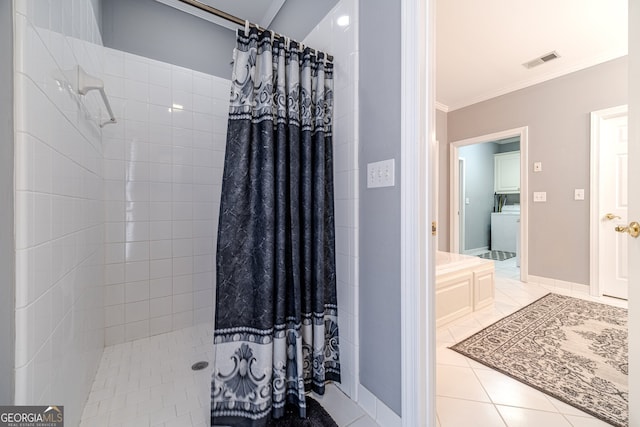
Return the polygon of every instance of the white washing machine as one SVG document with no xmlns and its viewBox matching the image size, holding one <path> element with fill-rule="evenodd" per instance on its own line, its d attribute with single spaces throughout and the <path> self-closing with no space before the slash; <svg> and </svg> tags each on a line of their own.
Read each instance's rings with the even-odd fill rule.
<svg viewBox="0 0 640 427">
<path fill-rule="evenodd" d="M 519 250 L 518 246 L 519 235 L 520 205 L 505 205 L 501 213 L 491 213 L 491 249 L 510 252 L 515 252 L 518 256 Z"/>
</svg>

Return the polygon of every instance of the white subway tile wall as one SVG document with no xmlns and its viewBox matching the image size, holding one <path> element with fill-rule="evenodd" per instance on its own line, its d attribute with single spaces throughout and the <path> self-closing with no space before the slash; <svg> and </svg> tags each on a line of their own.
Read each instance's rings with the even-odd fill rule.
<svg viewBox="0 0 640 427">
<path fill-rule="evenodd" d="M 329 53 L 334 56 L 334 166 L 335 188 L 336 252 L 338 305 L 342 377 L 342 383 L 337 386 L 353 399 L 357 401 L 358 389 L 358 359 L 359 355 L 358 336 L 358 267 L 359 263 L 358 234 L 358 206 L 359 202 L 358 179 L 358 147 L 359 143 L 358 112 L 358 0 L 341 0 L 305 39 L 304 44 Z"/>
<path fill-rule="evenodd" d="M 112 49 L 104 48 L 105 82 L 112 88 L 111 95 L 119 125 L 106 128 L 104 133 L 105 227 L 105 344 L 111 345 L 172 331 L 204 322 L 213 322 L 215 274 L 215 245 L 231 81 Z"/>
<path fill-rule="evenodd" d="M 16 341 L 15 404 L 46 405 L 64 402 L 67 425 L 77 425 L 102 354 L 104 342 L 103 292 L 105 247 L 103 243 L 105 213 L 102 199 L 103 171 L 100 120 L 107 118 L 100 98 L 95 92 L 80 97 L 72 87 L 71 71 L 79 64 L 90 74 L 100 76 L 102 67 L 102 44 L 91 2 L 67 0 L 49 1 L 15 0 L 15 82 L 16 180 L 15 184 L 16 282 Z M 110 299 L 118 298 L 120 290 L 111 287 Z M 108 321 L 114 321 L 120 313 L 108 313 Z M 118 271 L 109 271 L 114 277 Z"/>
</svg>

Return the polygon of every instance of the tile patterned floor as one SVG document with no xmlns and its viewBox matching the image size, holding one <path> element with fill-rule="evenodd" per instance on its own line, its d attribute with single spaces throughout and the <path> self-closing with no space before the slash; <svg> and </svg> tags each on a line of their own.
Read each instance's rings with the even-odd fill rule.
<svg viewBox="0 0 640 427">
<path fill-rule="evenodd" d="M 496 297 L 494 306 L 472 314 L 439 328 L 436 335 L 437 363 L 436 407 L 438 427 L 459 427 L 463 426 L 486 427 L 606 427 L 608 424 L 521 383 L 446 348 L 524 306 L 551 291 L 581 298 L 623 306 L 625 302 L 607 298 L 593 298 L 586 294 L 519 282 L 519 270 L 515 264 L 515 259 L 496 262 Z"/>
<path fill-rule="evenodd" d="M 209 427 L 210 407 L 210 379 L 213 365 L 212 326 L 202 325 L 131 342 L 106 347 L 82 417 L 80 427 Z M 332 416 L 341 427 L 373 427 L 378 426 L 360 407 L 333 385 L 329 385 L 324 396 L 314 396 Z M 198 361 L 209 361 L 209 367 L 200 371 L 191 371 L 191 365 Z"/>
<path fill-rule="evenodd" d="M 209 417 L 209 385 L 213 355 L 211 326 L 199 326 L 105 348 L 102 360 L 83 414 L 81 427 L 207 427 Z M 514 259 L 496 263 L 496 298 L 494 306 L 470 315 L 437 329 L 437 427 L 539 427 L 607 427 L 604 423 L 576 409 L 452 351 L 448 347 L 551 291 L 624 306 L 624 302 L 609 299 L 597 298 L 558 289 L 520 282 Z M 334 418 L 340 427 L 377 427 L 376 423 L 355 403 L 334 386 L 330 384 L 324 397 L 314 396 Z M 191 364 L 201 360 L 209 361 L 209 368 L 199 371 L 191 371 Z"/>
</svg>

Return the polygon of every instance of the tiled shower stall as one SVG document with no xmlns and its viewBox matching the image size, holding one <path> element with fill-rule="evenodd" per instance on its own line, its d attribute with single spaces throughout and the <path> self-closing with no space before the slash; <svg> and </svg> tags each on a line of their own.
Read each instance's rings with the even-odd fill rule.
<svg viewBox="0 0 640 427">
<path fill-rule="evenodd" d="M 16 313 L 15 404 L 65 404 L 66 425 L 78 425 L 100 363 L 109 365 L 122 346 L 186 328 L 212 325 L 215 293 L 215 241 L 226 133 L 229 80 L 104 47 L 90 0 L 15 0 L 15 159 Z M 339 387 L 355 400 L 358 393 L 358 131 L 358 85 L 357 0 L 342 0 L 318 25 L 304 42 L 331 53 L 335 59 L 334 166 L 335 180 L 338 295 L 343 382 Z M 74 75 L 77 66 L 102 79 L 118 123 L 99 127 L 108 115 L 97 91 L 78 95 Z M 105 398 L 116 397 L 119 390 L 106 379 L 102 382 Z M 352 19 L 344 26 L 335 25 L 336 18 L 347 14 Z M 193 345 L 201 347 L 202 337 L 193 337 Z"/>
</svg>

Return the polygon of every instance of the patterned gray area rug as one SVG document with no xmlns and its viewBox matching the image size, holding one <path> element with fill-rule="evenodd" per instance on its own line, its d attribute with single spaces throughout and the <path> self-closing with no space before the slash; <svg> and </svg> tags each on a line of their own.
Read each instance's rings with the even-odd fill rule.
<svg viewBox="0 0 640 427">
<path fill-rule="evenodd" d="M 452 347 L 455 351 L 522 382 L 615 426 L 628 427 L 628 363 L 627 310 L 603 304 L 555 294 L 548 294 L 537 301 L 502 319 Z"/>
<path fill-rule="evenodd" d="M 486 259 L 489 259 L 499 261 L 503 261 L 512 258 L 516 256 L 516 252 L 510 252 L 495 250 L 491 250 L 493 251 L 486 252 L 482 254 L 478 255 L 478 257 Z"/>
</svg>

